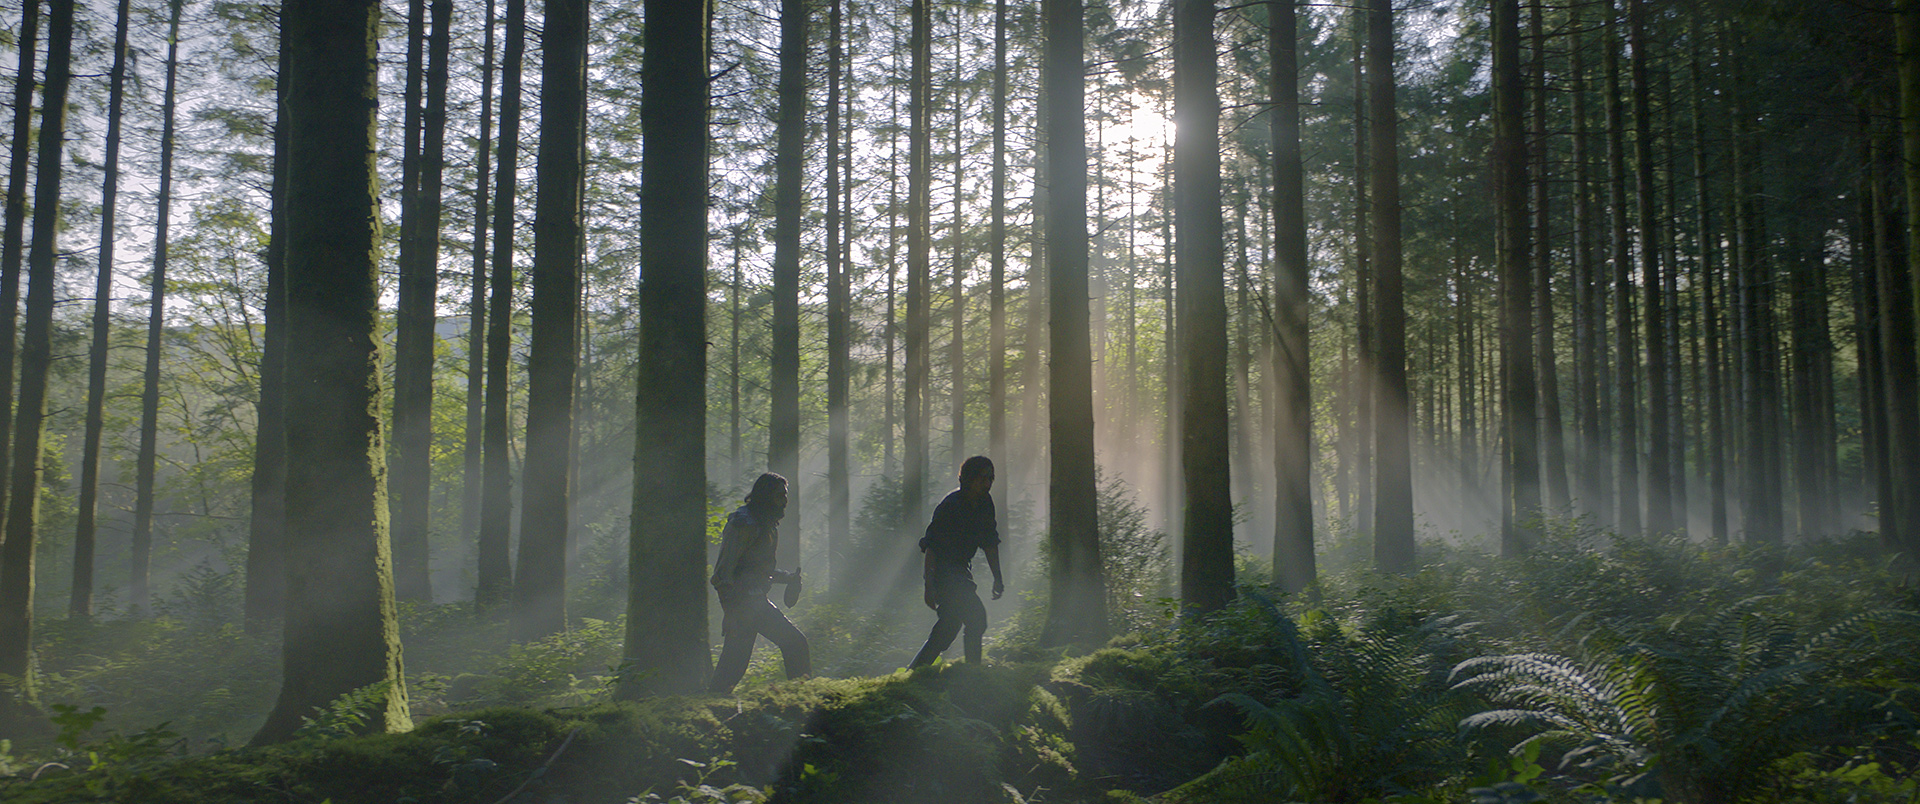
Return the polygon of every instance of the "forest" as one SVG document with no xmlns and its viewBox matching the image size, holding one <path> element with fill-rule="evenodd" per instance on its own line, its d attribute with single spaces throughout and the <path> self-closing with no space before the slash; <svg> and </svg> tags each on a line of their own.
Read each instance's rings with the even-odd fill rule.
<svg viewBox="0 0 1920 804">
<path fill-rule="evenodd" d="M 0 292 L 0 799 L 10 803 L 1135 802 L 1886 804 L 1920 802 L 1920 502 L 1920 287 L 1920 0 L 1248 0 L 283 0 L 0 0 L 0 85 L 10 85 Z M 984 464 L 996 526 L 983 660 L 910 661 L 938 617 L 931 518 L 975 489 Z M 787 480 L 769 557 L 786 598 L 764 609 L 804 633 L 811 664 L 764 640 L 728 694 L 722 543 L 759 524 L 763 473 Z"/>
</svg>

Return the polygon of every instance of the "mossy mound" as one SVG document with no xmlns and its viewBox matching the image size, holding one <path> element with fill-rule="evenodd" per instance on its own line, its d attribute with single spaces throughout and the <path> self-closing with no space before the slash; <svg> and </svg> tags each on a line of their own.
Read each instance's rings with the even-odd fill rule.
<svg viewBox="0 0 1920 804">
<path fill-rule="evenodd" d="M 735 784 L 779 802 L 980 802 L 1100 800 L 1110 787 L 1154 792 L 1219 762 L 1225 734 L 1201 735 L 1154 686 L 1161 680 L 1133 665 L 1150 661 L 1145 652 L 1105 651 L 1092 661 L 994 666 L 944 665 L 862 679 L 814 679 L 749 688 L 739 698 L 673 697 L 544 711 L 496 707 L 435 718 L 409 733 L 299 740 L 285 745 L 179 757 L 163 748 L 81 770 L 48 767 L 31 782 L 24 775 L 0 782 L 0 798 L 21 804 L 66 804 L 85 801 L 202 804 L 329 801 L 333 804 L 424 804 L 511 801 L 529 804 L 706 799 Z M 1173 755 L 1190 758 L 1169 773 L 1144 774 L 1138 770 Z M 1081 675 L 1085 666 L 1118 671 L 1114 678 Z"/>
</svg>

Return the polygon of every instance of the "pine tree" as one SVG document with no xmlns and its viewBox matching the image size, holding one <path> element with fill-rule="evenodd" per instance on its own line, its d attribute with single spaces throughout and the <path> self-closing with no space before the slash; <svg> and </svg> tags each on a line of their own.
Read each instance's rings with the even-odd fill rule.
<svg viewBox="0 0 1920 804">
<path fill-rule="evenodd" d="M 374 166 L 367 156 L 374 149 L 377 94 L 375 64 L 380 8 L 369 0 L 293 0 L 282 10 L 282 43 L 290 53 L 285 123 L 289 126 L 287 287 L 288 341 L 302 346 L 287 353 L 287 605 L 281 692 L 253 744 L 287 741 L 310 713 L 346 694 L 372 687 L 377 691 L 365 726 L 372 731 L 402 731 L 411 727 L 401 657 L 386 518 L 382 437 L 378 401 L 381 382 L 380 350 L 375 334 L 378 300 Z"/>
<path fill-rule="evenodd" d="M 74 551 L 73 580 L 69 597 L 69 617 L 82 618 L 91 617 L 101 442 L 102 441 L 112 289 L 122 113 L 128 45 L 129 0 L 120 0 L 116 19 L 113 62 L 109 82 L 108 123 L 106 132 L 101 201 L 101 235 L 96 260 L 96 279 L 91 344 L 89 352 L 86 416 Z"/>
<path fill-rule="evenodd" d="M 629 564 L 629 598 L 624 652 L 628 667 L 615 694 L 633 699 L 651 693 L 686 693 L 702 688 L 711 665 L 707 636 L 705 440 L 707 211 L 709 2 L 646 0 L 645 53 L 642 72 L 641 303 L 635 476 Z"/>
<path fill-rule="evenodd" d="M 588 0 L 546 0 L 543 33 L 540 136 L 536 161 L 537 189 L 535 207 L 526 448 L 520 542 L 513 595 L 512 637 L 516 641 L 533 641 L 566 629 L 566 571 L 571 495 L 570 460 L 574 422 L 573 410 L 578 364 L 583 234 Z"/>
<path fill-rule="evenodd" d="M 26 310 L 19 355 L 20 376 L 15 407 L 8 510 L 0 553 L 0 676 L 19 680 L 15 694 L 0 696 L 0 730 L 19 734 L 38 723 L 36 686 L 33 671 L 34 584 L 40 509 L 40 488 L 46 467 L 43 446 L 52 345 L 57 239 L 60 226 L 60 185 L 68 109 L 75 3 L 71 0 L 50 0 L 47 35 L 48 48 L 35 179 L 33 235 L 28 248 Z"/>
<path fill-rule="evenodd" d="M 1087 160 L 1085 122 L 1084 14 L 1080 0 L 1042 0 L 1045 30 L 1044 90 L 1046 106 L 1044 183 L 1048 188 L 1045 228 L 1048 319 L 1050 463 L 1048 540 L 1050 602 L 1041 640 L 1046 645 L 1098 645 L 1107 639 L 1108 629 L 1096 493 L 1086 218 Z"/>
<path fill-rule="evenodd" d="M 1225 605 L 1233 597 L 1233 519 L 1230 489 L 1228 419 L 1226 381 L 1228 351 L 1220 181 L 1217 74 L 1212 0 L 1175 0 L 1174 15 L 1175 152 L 1174 156 L 1175 264 L 1182 364 L 1180 379 L 1184 392 L 1181 456 L 1185 489 L 1183 534 L 1185 541 L 1180 573 L 1182 604 L 1191 609 L 1208 612 Z"/>
</svg>

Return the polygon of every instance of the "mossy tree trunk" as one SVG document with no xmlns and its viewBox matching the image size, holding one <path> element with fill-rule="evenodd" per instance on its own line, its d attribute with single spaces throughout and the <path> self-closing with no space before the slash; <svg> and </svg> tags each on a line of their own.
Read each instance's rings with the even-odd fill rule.
<svg viewBox="0 0 1920 804">
<path fill-rule="evenodd" d="M 17 733 L 38 722 L 32 648 L 36 554 L 41 483 L 46 470 L 43 437 L 51 362 L 57 241 L 60 225 L 60 187 L 71 70 L 74 0 L 50 0 L 47 61 L 36 167 L 33 232 L 28 250 L 26 309 L 19 356 L 20 375 L 15 409 L 8 508 L 0 553 L 0 676 L 19 685 L 0 695 L 0 732 Z"/>
<path fill-rule="evenodd" d="M 375 71 L 380 9 L 372 0 L 293 0 L 282 10 L 282 46 L 290 48 L 286 123 L 289 127 L 287 297 L 289 341 L 302 346 L 287 353 L 287 612 L 283 650 L 283 679 L 279 697 L 253 743 L 286 741 L 315 709 L 356 691 L 369 690 L 374 708 L 366 728 L 377 732 L 410 729 L 391 568 L 379 395 L 382 373 L 376 325 L 379 301 L 375 123 L 378 99 Z"/>
<path fill-rule="evenodd" d="M 642 86 L 641 284 L 635 476 L 630 541 L 628 617 L 624 652 L 627 667 L 616 694 L 623 698 L 695 691 L 703 687 L 711 665 L 707 633 L 705 420 L 707 219 L 709 2 L 646 0 Z"/>
<path fill-rule="evenodd" d="M 16 31 L 16 77 L 12 107 L 13 117 L 9 150 L 9 166 L 3 216 L 0 226 L 0 343 L 8 346 L 0 349 L 0 400 L 15 401 L 14 369 L 16 352 L 11 346 L 16 343 L 23 255 L 25 249 L 26 185 L 31 159 L 35 61 L 39 26 L 39 0 L 28 0 L 23 3 L 21 22 Z M 4 526 L 11 484 L 6 470 L 10 462 L 13 418 L 9 402 L 0 402 L 0 527 Z"/>
</svg>

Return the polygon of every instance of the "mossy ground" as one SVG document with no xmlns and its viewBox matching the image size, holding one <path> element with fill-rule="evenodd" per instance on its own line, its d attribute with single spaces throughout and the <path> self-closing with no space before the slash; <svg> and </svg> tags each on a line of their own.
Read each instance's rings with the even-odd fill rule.
<svg viewBox="0 0 1920 804">
<path fill-rule="evenodd" d="M 419 724 L 411 733 L 356 736 L 351 706 L 324 713 L 293 743 L 258 749 L 232 748 L 220 735 L 244 735 L 273 682 L 272 644 L 223 626 L 160 620 L 63 625 L 53 630 L 41 657 L 54 737 L 0 744 L 0 801 L 23 804 L 295 802 L 584 804 L 659 801 L 895 802 L 1312 801 L 1700 801 L 1701 780 L 1744 779 L 1743 802 L 1920 801 L 1920 599 L 1885 573 L 1884 561 L 1866 540 L 1804 547 L 1784 555 L 1745 554 L 1671 541 L 1564 539 L 1519 562 L 1454 550 L 1407 578 L 1355 572 L 1332 575 L 1314 601 L 1271 599 L 1255 584 L 1223 612 L 1173 621 L 1164 605 L 1127 613 L 1145 626 L 1089 653 L 1041 649 L 1028 637 L 1037 607 L 1001 619 L 986 663 L 897 670 L 926 619 L 889 621 L 829 604 L 800 610 L 825 678 L 778 680 L 778 651 L 762 648 L 738 695 L 611 701 L 620 629 L 614 620 L 583 619 L 566 634 L 502 652 L 499 623 L 454 606 L 408 612 L 409 680 Z M 1647 668 L 1634 695 L 1660 701 L 1645 726 L 1682 749 L 1647 741 L 1603 763 L 1592 743 L 1543 741 L 1520 719 L 1469 730 L 1467 719 L 1498 708 L 1498 684 L 1464 691 L 1454 675 L 1471 662 L 1518 654 L 1565 657 L 1570 668 Z M 1800 723 L 1766 745 L 1735 751 L 1712 722 Z M 1697 706 L 1702 693 L 1731 683 L 1754 689 Z"/>
</svg>

